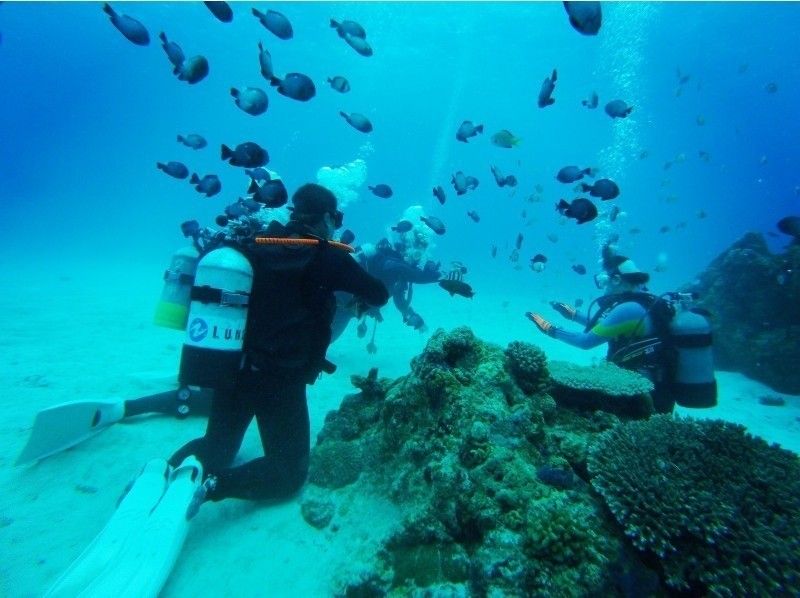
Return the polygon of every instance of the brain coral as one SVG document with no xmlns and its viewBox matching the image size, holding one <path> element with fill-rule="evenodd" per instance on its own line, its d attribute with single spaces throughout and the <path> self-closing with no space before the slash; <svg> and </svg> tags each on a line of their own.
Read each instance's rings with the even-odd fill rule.
<svg viewBox="0 0 800 598">
<path fill-rule="evenodd" d="M 601 434 L 591 448 L 588 461 L 592 484 L 602 496 L 617 520 L 638 548 L 656 554 L 661 563 L 667 584 L 677 589 L 720 596 L 740 596 L 797 595 L 800 591 L 800 462 L 795 454 L 747 434 L 742 426 L 720 421 L 696 421 L 656 415 L 649 420 L 621 424 Z"/>
</svg>

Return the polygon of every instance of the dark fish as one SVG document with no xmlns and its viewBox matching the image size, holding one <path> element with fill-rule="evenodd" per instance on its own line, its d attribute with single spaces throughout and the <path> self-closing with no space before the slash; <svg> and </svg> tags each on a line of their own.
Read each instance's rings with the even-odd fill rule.
<svg viewBox="0 0 800 598">
<path fill-rule="evenodd" d="M 659 233 L 666 233 L 670 231 L 671 229 L 672 228 L 668 225 L 664 225 L 659 228 Z"/>
<path fill-rule="evenodd" d="M 518 233 L 515 243 L 515 247 L 517 250 L 521 249 L 524 237 L 521 233 Z"/>
<path fill-rule="evenodd" d="M 271 180 L 271 176 L 267 170 L 261 167 L 253 169 L 247 169 L 244 171 L 247 176 L 256 181 L 267 181 Z"/>
<path fill-rule="evenodd" d="M 514 187 L 517 185 L 517 178 L 513 175 L 504 176 L 501 172 L 496 166 L 492 165 L 490 168 L 493 175 L 498 186 L 501 187 L 507 186 Z"/>
<path fill-rule="evenodd" d="M 437 186 L 433 188 L 433 194 L 437 199 L 441 205 L 445 205 L 446 197 L 445 192 L 441 186 Z"/>
<path fill-rule="evenodd" d="M 616 198 L 620 193 L 618 185 L 614 182 L 612 180 L 603 178 L 595 181 L 593 185 L 589 185 L 585 183 L 580 183 L 580 187 L 583 192 L 587 192 L 594 197 L 598 197 L 602 200 L 610 200 Z"/>
<path fill-rule="evenodd" d="M 351 244 L 355 239 L 355 234 L 349 229 L 345 229 L 342 233 L 340 237 L 339 242 L 346 244 Z"/>
<path fill-rule="evenodd" d="M 458 196 L 463 195 L 467 192 L 467 184 L 466 177 L 462 171 L 458 171 L 451 175 L 451 182 Z"/>
<path fill-rule="evenodd" d="M 676 76 L 678 80 L 678 85 L 682 85 L 686 83 L 691 79 L 691 75 L 689 74 L 682 73 L 680 68 L 676 66 Z"/>
<path fill-rule="evenodd" d="M 468 190 L 473 190 L 478 187 L 479 183 L 479 180 L 475 177 L 467 174 L 466 179 L 466 186 Z"/>
<path fill-rule="evenodd" d="M 189 134 L 185 136 L 177 135 L 177 141 L 190 148 L 197 150 L 201 149 L 207 146 L 207 142 L 204 137 L 198 134 Z"/>
<path fill-rule="evenodd" d="M 465 283 L 463 280 L 451 279 L 443 279 L 438 282 L 439 286 L 446 290 L 451 296 L 458 295 L 468 298 L 472 298 L 474 296 L 474 292 L 469 284 Z"/>
<path fill-rule="evenodd" d="M 582 105 L 590 109 L 594 109 L 597 108 L 599 101 L 598 94 L 593 91 L 591 97 L 587 99 L 582 100 Z"/>
<path fill-rule="evenodd" d="M 157 161 L 157 168 L 171 176 L 178 179 L 185 179 L 189 174 L 189 170 L 183 163 L 175 161 L 171 161 L 166 164 Z"/>
<path fill-rule="evenodd" d="M 289 73 L 282 80 L 274 76 L 270 79 L 270 83 L 273 87 L 277 87 L 277 91 L 282 95 L 289 98 L 300 101 L 307 101 L 315 96 L 316 91 L 313 81 L 306 75 L 299 73 Z"/>
<path fill-rule="evenodd" d="M 444 205 L 445 200 L 447 199 L 445 195 L 441 185 L 436 185 L 433 189 L 433 196 L 438 199 L 440 204 Z"/>
<path fill-rule="evenodd" d="M 344 37 L 345 42 L 355 50 L 359 54 L 366 57 L 369 57 L 373 55 L 373 50 L 369 43 L 364 38 L 350 35 L 346 33 Z"/>
<path fill-rule="evenodd" d="M 394 194 L 390 186 L 385 184 L 379 184 L 375 186 L 368 186 L 368 189 L 375 195 L 381 198 L 389 198 Z"/>
<path fill-rule="evenodd" d="M 108 3 L 104 3 L 103 7 L 103 11 L 109 16 L 112 23 L 128 40 L 137 45 L 143 46 L 148 45 L 150 40 L 149 35 L 144 25 L 132 17 L 122 14 L 117 14 Z"/>
<path fill-rule="evenodd" d="M 583 198 L 578 198 L 569 203 L 562 198 L 556 206 L 556 211 L 569 218 L 575 219 L 579 225 L 595 219 L 598 213 L 595 205 L 590 200 Z"/>
<path fill-rule="evenodd" d="M 633 108 L 632 106 L 628 106 L 623 100 L 614 100 L 606 104 L 605 109 L 606 114 L 613 118 L 625 118 L 632 112 Z"/>
<path fill-rule="evenodd" d="M 497 252 L 497 247 L 496 245 L 492 245 L 491 252 L 491 256 L 492 258 L 496 258 Z"/>
<path fill-rule="evenodd" d="M 557 243 L 559 240 L 559 236 L 553 233 L 549 233 L 547 236 L 548 240 L 553 243 Z"/>
<path fill-rule="evenodd" d="M 484 129 L 483 125 L 479 125 L 475 126 L 470 120 L 465 120 L 460 126 L 456 133 L 456 140 L 467 143 L 467 139 L 475 136 L 480 133 L 482 133 Z"/>
<path fill-rule="evenodd" d="M 423 222 L 432 230 L 438 235 L 443 235 L 446 231 L 445 226 L 440 219 L 432 216 L 427 217 L 423 216 L 419 218 Z"/>
<path fill-rule="evenodd" d="M 787 235 L 794 237 L 795 240 L 800 240 L 800 216 L 788 216 L 779 220 L 776 225 L 779 231 Z"/>
<path fill-rule="evenodd" d="M 348 34 L 354 37 L 366 38 L 366 33 L 363 27 L 357 22 L 350 20 L 345 20 L 340 23 L 330 18 L 330 27 L 336 29 L 339 36 L 343 38 Z"/>
<path fill-rule="evenodd" d="M 208 197 L 215 195 L 221 191 L 221 183 L 217 175 L 205 175 L 201 180 L 198 175 L 193 173 L 190 179 L 190 183 L 194 186 L 197 191 L 204 194 Z"/>
<path fill-rule="evenodd" d="M 584 302 L 583 299 L 579 298 L 574 301 L 575 307 L 580 307 L 582 306 Z"/>
<path fill-rule="evenodd" d="M 260 22 L 265 28 L 282 40 L 287 40 L 293 38 L 293 29 L 288 19 L 282 14 L 273 10 L 269 10 L 264 14 L 253 7 L 252 13 Z"/>
<path fill-rule="evenodd" d="M 775 93 L 778 91 L 778 87 L 776 83 L 772 82 L 770 82 L 765 86 L 765 90 L 769 93 Z"/>
<path fill-rule="evenodd" d="M 235 99 L 235 104 L 246 113 L 256 116 L 266 112 L 268 105 L 268 98 L 265 92 L 258 88 L 246 87 L 241 90 L 234 88 L 230 89 L 231 96 Z"/>
<path fill-rule="evenodd" d="M 249 168 L 253 168 L 263 166 L 267 164 L 269 160 L 269 156 L 267 151 L 254 142 L 245 142 L 236 146 L 234 150 L 223 144 L 221 146 L 221 159 L 228 161 L 230 165 Z"/>
<path fill-rule="evenodd" d="M 614 205 L 609 213 L 609 221 L 614 222 L 617 218 L 620 212 L 620 208 L 619 207 L 615 205 L 615 207 Z"/>
<path fill-rule="evenodd" d="M 563 183 L 572 183 L 582 179 L 586 175 L 593 176 L 593 172 L 591 168 L 580 169 L 578 166 L 565 166 L 559 170 L 556 176 L 557 180 Z"/>
<path fill-rule="evenodd" d="M 209 72 L 209 65 L 207 59 L 201 55 L 197 55 L 185 60 L 178 73 L 178 79 L 193 84 L 197 83 L 206 77 Z"/>
<path fill-rule="evenodd" d="M 174 68 L 174 73 L 177 74 L 185 59 L 185 56 L 182 50 L 178 44 L 174 42 L 169 42 L 164 32 L 160 32 L 159 37 L 162 42 L 162 46 L 170 62 Z"/>
<path fill-rule="evenodd" d="M 348 81 L 345 77 L 341 76 L 335 76 L 332 78 L 328 78 L 327 81 L 331 86 L 331 88 L 340 93 L 346 93 L 350 91 L 350 85 Z"/>
<path fill-rule="evenodd" d="M 480 222 L 480 216 L 474 211 L 468 211 L 467 214 L 473 221 L 477 223 Z"/>
<path fill-rule="evenodd" d="M 288 200 L 288 193 L 281 179 L 270 180 L 260 185 L 253 179 L 248 189 L 248 193 L 252 194 L 252 199 L 271 208 L 277 208 L 286 204 Z"/>
<path fill-rule="evenodd" d="M 367 332 L 368 328 L 366 320 L 362 320 L 358 325 L 356 330 L 358 339 L 359 338 L 364 338 Z"/>
<path fill-rule="evenodd" d="M 364 133 L 369 133 L 373 130 L 373 126 L 367 117 L 359 113 L 350 113 L 349 115 L 341 111 L 338 113 L 354 128 Z"/>
<path fill-rule="evenodd" d="M 582 34 L 587 35 L 596 35 L 601 27 L 602 19 L 601 3 L 596 1 L 564 1 L 564 6 L 569 17 L 569 21 L 573 28 Z"/>
<path fill-rule="evenodd" d="M 413 224 L 407 220 L 401 220 L 394 226 L 390 229 L 399 233 L 404 233 L 409 232 L 413 228 Z"/>
<path fill-rule="evenodd" d="M 253 214 L 260 210 L 262 206 L 259 203 L 249 199 L 240 199 L 235 203 L 230 205 L 225 208 L 225 215 L 229 218 L 238 218 L 245 215 Z"/>
<path fill-rule="evenodd" d="M 549 466 L 544 466 L 537 469 L 537 478 L 542 482 L 553 487 L 563 490 L 572 488 L 575 484 L 575 477 L 572 470 L 562 469 Z M 574 2 L 571 4 L 579 4 L 579 2 Z"/>
<path fill-rule="evenodd" d="M 261 42 L 258 42 L 260 71 L 263 77 L 269 81 L 271 81 L 274 76 L 273 65 L 272 66 L 271 54 L 263 46 Z"/>
<path fill-rule="evenodd" d="M 581 264 L 576 264 L 572 265 L 572 270 L 578 274 L 580 275 L 584 275 L 588 272 L 585 266 Z"/>
<path fill-rule="evenodd" d="M 698 153 L 698 157 L 702 160 L 708 163 L 711 159 L 711 154 L 708 152 L 704 150 L 699 150 Z"/>
<path fill-rule="evenodd" d="M 537 272 L 542 272 L 545 268 L 548 258 L 542 254 L 537 254 L 531 258 L 530 265 L 531 269 Z"/>
<path fill-rule="evenodd" d="M 233 12 L 229 5 L 225 2 L 220 0 L 208 1 L 204 2 L 205 5 L 218 20 L 225 23 L 231 22 L 233 18 Z"/>
<path fill-rule="evenodd" d="M 501 130 L 492 136 L 491 140 L 494 145 L 504 148 L 512 148 L 518 144 L 522 140 L 512 135 L 514 134 L 507 130 Z"/>
<path fill-rule="evenodd" d="M 537 105 L 541 108 L 551 105 L 556 101 L 551 96 L 555 88 L 555 84 L 557 79 L 557 73 L 556 69 L 553 69 L 552 74 L 544 79 L 538 96 Z"/>
<path fill-rule="evenodd" d="M 403 322 L 407 325 L 423 333 L 427 328 L 423 319 L 418 313 L 409 310 L 403 316 Z"/>
</svg>

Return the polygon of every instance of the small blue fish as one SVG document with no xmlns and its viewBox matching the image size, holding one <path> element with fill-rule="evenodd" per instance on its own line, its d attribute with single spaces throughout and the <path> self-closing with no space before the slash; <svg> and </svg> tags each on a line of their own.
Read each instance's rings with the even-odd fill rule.
<svg viewBox="0 0 800 598">
<path fill-rule="evenodd" d="M 555 84 L 557 79 L 557 73 L 556 69 L 553 69 L 552 74 L 544 79 L 538 96 L 537 105 L 541 108 L 552 105 L 555 101 L 551 96 L 555 88 Z"/>
<path fill-rule="evenodd" d="M 340 115 L 353 127 L 363 133 L 369 133 L 373 130 L 373 126 L 367 117 L 359 113 L 350 113 L 349 115 L 344 112 L 340 111 Z"/>
<path fill-rule="evenodd" d="M 287 40 L 293 38 L 293 30 L 291 24 L 285 15 L 273 10 L 269 10 L 264 14 L 253 7 L 252 13 L 264 27 L 275 35 L 280 39 Z"/>
<path fill-rule="evenodd" d="M 271 55 L 263 46 L 261 42 L 258 42 L 260 71 L 263 77 L 269 81 L 274 77 Z"/>
<path fill-rule="evenodd" d="M 185 59 L 184 53 L 178 44 L 174 42 L 169 42 L 164 32 L 162 32 L 158 35 L 162 42 L 162 46 L 170 62 L 174 68 L 174 73 L 177 74 Z"/>
<path fill-rule="evenodd" d="M 331 86 L 331 88 L 340 93 L 346 93 L 350 91 L 350 85 L 348 81 L 345 77 L 341 76 L 335 76 L 332 78 L 328 78 L 327 81 Z"/>
<path fill-rule="evenodd" d="M 185 136 L 177 135 L 177 141 L 190 148 L 197 150 L 201 149 L 207 146 L 207 142 L 204 137 L 198 134 L 189 134 Z"/>
<path fill-rule="evenodd" d="M 200 55 L 189 58 L 189 59 L 184 62 L 178 74 L 178 79 L 193 84 L 197 83 L 206 77 L 209 72 L 209 65 L 207 59 Z"/>
<path fill-rule="evenodd" d="M 632 106 L 628 106 L 623 100 L 614 100 L 606 104 L 605 109 L 606 114 L 613 118 L 625 118 L 632 112 L 633 108 Z"/>
<path fill-rule="evenodd" d="M 369 57 L 373 55 L 373 51 L 371 46 L 364 38 L 350 35 L 346 33 L 344 37 L 345 42 L 355 50 L 359 54 L 366 57 Z"/>
<path fill-rule="evenodd" d="M 196 191 L 204 194 L 208 197 L 215 195 L 221 191 L 221 183 L 217 175 L 205 175 L 201 180 L 197 174 L 193 173 L 190 179 L 190 183 L 195 187 Z"/>
<path fill-rule="evenodd" d="M 375 195 L 381 198 L 385 199 L 389 198 L 394 194 L 390 186 L 385 184 L 379 184 L 375 186 L 368 186 L 368 189 Z"/>
<path fill-rule="evenodd" d="M 224 23 L 228 23 L 232 21 L 233 17 L 233 13 L 231 8 L 228 3 L 220 0 L 214 1 L 205 1 L 204 4 L 218 20 Z"/>
<path fill-rule="evenodd" d="M 171 176 L 178 179 L 185 179 L 189 174 L 189 170 L 183 163 L 175 161 L 171 161 L 165 164 L 157 161 L 157 168 Z"/>
<path fill-rule="evenodd" d="M 341 22 L 338 22 L 333 19 L 330 19 L 330 27 L 335 29 L 340 37 L 344 38 L 346 34 L 364 39 L 366 38 L 366 33 L 363 27 L 358 23 L 351 20 L 345 20 Z"/>
<path fill-rule="evenodd" d="M 569 17 L 569 21 L 573 28 L 584 35 L 596 35 L 601 27 L 602 19 L 601 3 L 597 1 L 564 1 L 563 3 L 566 11 Z"/>
<path fill-rule="evenodd" d="M 300 101 L 307 101 L 314 97 L 316 92 L 313 81 L 306 75 L 299 73 L 289 73 L 282 80 L 273 76 L 270 81 L 270 85 L 277 88 L 278 93 L 289 98 Z"/>
<path fill-rule="evenodd" d="M 103 10 L 109 16 L 112 23 L 128 40 L 137 45 L 144 46 L 148 45 L 150 40 L 149 34 L 143 24 L 135 19 L 126 15 L 121 15 L 115 12 L 108 3 L 104 3 Z"/>
<path fill-rule="evenodd" d="M 236 105 L 245 112 L 254 116 L 262 114 L 267 110 L 268 104 L 268 98 L 265 92 L 258 88 L 246 87 L 240 90 L 233 88 L 230 89 L 231 96 L 235 99 Z"/>
</svg>

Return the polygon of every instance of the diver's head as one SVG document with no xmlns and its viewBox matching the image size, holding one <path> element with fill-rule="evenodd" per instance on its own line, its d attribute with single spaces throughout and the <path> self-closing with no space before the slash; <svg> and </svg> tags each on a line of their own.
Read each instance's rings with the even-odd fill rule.
<svg viewBox="0 0 800 598">
<path fill-rule="evenodd" d="M 650 277 L 648 273 L 642 271 L 627 257 L 614 253 L 610 246 L 606 244 L 603 248 L 602 272 L 595 275 L 594 280 L 598 289 L 604 290 L 606 295 L 638 291 L 646 291 L 646 285 Z"/>
<path fill-rule="evenodd" d="M 293 206 L 289 208 L 291 212 L 289 224 L 307 233 L 329 240 L 333 237 L 335 231 L 343 225 L 343 213 L 337 209 L 337 198 L 330 190 L 318 184 L 310 183 L 301 186 L 295 192 L 292 198 Z"/>
</svg>

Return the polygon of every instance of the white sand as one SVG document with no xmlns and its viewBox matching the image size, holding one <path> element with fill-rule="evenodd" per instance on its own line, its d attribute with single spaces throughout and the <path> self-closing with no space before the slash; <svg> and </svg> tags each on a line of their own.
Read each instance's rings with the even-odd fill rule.
<svg viewBox="0 0 800 598">
<path fill-rule="evenodd" d="M 195 418 L 180 422 L 166 417 L 147 417 L 113 427 L 68 451 L 31 466 L 13 467 L 37 410 L 63 401 L 80 399 L 133 398 L 167 389 L 176 370 L 182 338 L 181 333 L 155 328 L 150 321 L 160 290 L 163 264 L 107 265 L 51 266 L 38 263 L 35 272 L 11 268 L 6 261 L 0 311 L 4 316 L 0 381 L 5 389 L 0 417 L 0 541 L 0 596 L 40 596 L 92 539 L 111 515 L 122 489 L 148 459 L 169 456 L 179 445 L 203 433 L 204 421 Z M 204 505 L 192 525 L 180 559 L 162 595 L 167 596 L 330 596 L 332 581 L 358 569 L 393 523 L 396 513 L 385 499 L 344 492 L 334 520 L 340 530 L 315 530 L 301 518 L 298 499 L 274 507 L 235 501 Z M 602 352 L 582 353 L 539 335 L 522 314 L 546 298 L 531 300 L 480 293 L 473 301 L 449 297 L 434 286 L 415 292 L 415 308 L 431 323 L 448 328 L 467 323 L 482 338 L 503 344 L 515 338 L 539 343 L 551 358 L 587 363 Z M 313 439 L 322 427 L 326 412 L 337 407 L 344 395 L 354 391 L 349 376 L 378 366 L 381 375 L 393 377 L 407 373 L 410 358 L 419 353 L 428 337 L 403 326 L 394 308 L 388 307 L 376 339 L 378 354 L 368 355 L 364 349 L 368 339 L 357 339 L 353 326 L 328 353 L 340 369 L 308 389 Z M 800 452 L 800 397 L 787 397 L 786 407 L 759 406 L 758 396 L 777 393 L 738 374 L 719 372 L 720 406 L 711 410 L 678 412 L 739 422 L 770 441 Z M 260 441 L 251 428 L 241 451 L 244 459 L 260 454 Z"/>
</svg>

